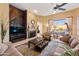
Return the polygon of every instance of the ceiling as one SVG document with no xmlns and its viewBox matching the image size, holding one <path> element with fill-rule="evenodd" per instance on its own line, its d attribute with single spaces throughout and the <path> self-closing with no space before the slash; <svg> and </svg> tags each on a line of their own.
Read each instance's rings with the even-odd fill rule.
<svg viewBox="0 0 79 59">
<path fill-rule="evenodd" d="M 52 8 L 56 6 L 56 3 L 12 3 L 10 4 L 22 10 L 28 10 L 36 14 L 37 15 L 43 16 L 47 16 L 55 13 L 54 9 Z M 61 6 L 67 10 L 63 11 L 57 10 L 56 13 L 63 12 L 74 9 L 79 7 L 79 3 L 69 3 L 67 4 L 63 6 Z M 59 4 L 61 4 L 60 2 Z"/>
</svg>

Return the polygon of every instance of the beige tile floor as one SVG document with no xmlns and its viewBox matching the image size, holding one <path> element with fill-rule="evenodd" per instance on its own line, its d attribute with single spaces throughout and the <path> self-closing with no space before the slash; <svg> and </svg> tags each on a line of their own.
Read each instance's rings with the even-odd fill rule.
<svg viewBox="0 0 79 59">
<path fill-rule="evenodd" d="M 35 38 L 37 37 L 32 37 L 34 38 L 29 38 L 18 42 L 14 43 L 11 44 L 16 47 L 16 46 L 21 45 L 28 42 L 29 41 L 34 39 Z"/>
</svg>

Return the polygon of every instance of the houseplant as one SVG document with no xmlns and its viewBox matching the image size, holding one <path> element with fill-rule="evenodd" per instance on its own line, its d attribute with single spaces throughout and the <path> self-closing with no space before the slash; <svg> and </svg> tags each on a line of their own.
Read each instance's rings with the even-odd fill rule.
<svg viewBox="0 0 79 59">
<path fill-rule="evenodd" d="M 6 33 L 6 29 L 4 29 L 4 26 L 3 28 L 4 24 L 2 20 L 1 21 L 1 25 L 0 23 L 1 27 L 1 42 L 2 44 Z"/>
</svg>

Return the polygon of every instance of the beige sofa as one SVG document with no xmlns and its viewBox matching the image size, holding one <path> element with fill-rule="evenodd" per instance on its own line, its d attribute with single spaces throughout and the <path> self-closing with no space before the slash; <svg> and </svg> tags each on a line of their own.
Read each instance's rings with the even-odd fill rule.
<svg viewBox="0 0 79 59">
<path fill-rule="evenodd" d="M 79 38 L 77 37 L 72 37 L 74 36 L 71 37 L 67 36 L 63 36 L 63 37 L 59 39 L 55 39 L 51 41 L 45 49 L 41 52 L 40 56 L 59 56 L 66 52 L 66 50 L 73 50 L 75 52 L 79 53 Z M 68 49 L 65 49 L 66 48 Z"/>
</svg>

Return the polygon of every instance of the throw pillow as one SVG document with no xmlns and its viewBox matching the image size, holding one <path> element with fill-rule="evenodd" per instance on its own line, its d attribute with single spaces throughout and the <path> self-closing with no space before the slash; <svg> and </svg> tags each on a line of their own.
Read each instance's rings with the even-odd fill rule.
<svg viewBox="0 0 79 59">
<path fill-rule="evenodd" d="M 70 47 L 73 48 L 79 43 L 79 40 L 77 39 L 75 39 L 71 42 Z"/>
<path fill-rule="evenodd" d="M 73 40 L 77 38 L 73 37 L 71 37 L 68 42 L 69 42 L 69 46 Z"/>
<path fill-rule="evenodd" d="M 75 51 L 79 51 L 79 45 L 78 43 L 74 49 Z"/>
<path fill-rule="evenodd" d="M 59 39 L 62 41 L 68 43 L 68 42 L 70 38 L 70 36 L 65 35 Z"/>
</svg>

